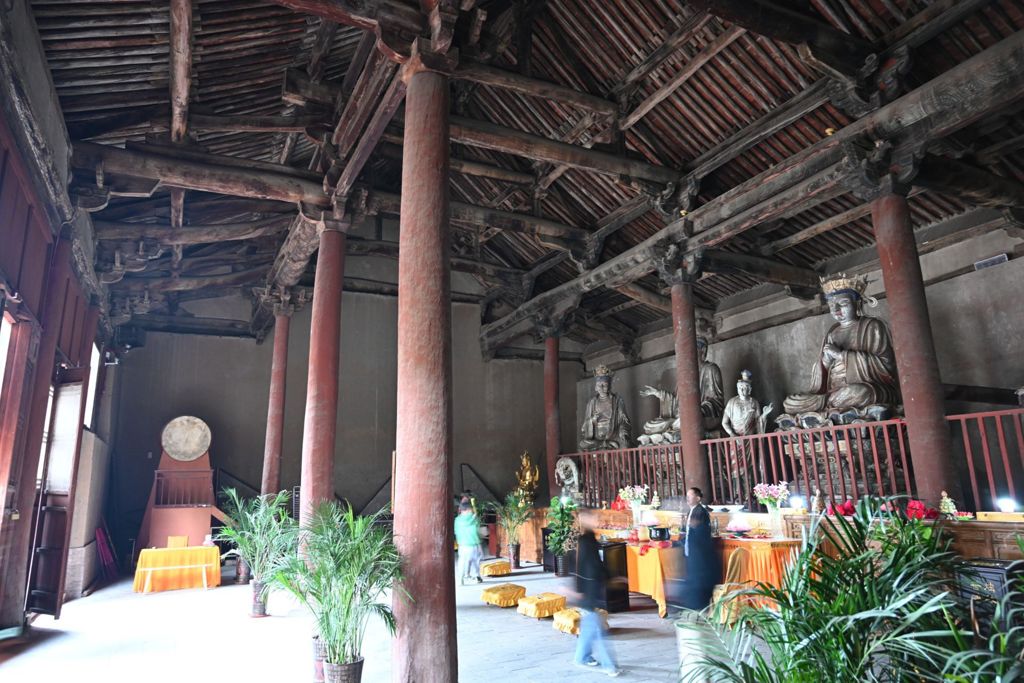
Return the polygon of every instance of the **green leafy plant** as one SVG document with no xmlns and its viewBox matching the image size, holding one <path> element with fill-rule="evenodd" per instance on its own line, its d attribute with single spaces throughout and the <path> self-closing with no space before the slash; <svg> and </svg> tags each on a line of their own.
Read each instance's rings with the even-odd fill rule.
<svg viewBox="0 0 1024 683">
<path fill-rule="evenodd" d="M 498 523 L 504 532 L 508 544 L 514 545 L 519 543 L 519 532 L 523 524 L 533 516 L 533 510 L 523 497 L 513 492 L 506 495 L 504 501 L 499 503 L 490 503 L 488 508 L 496 514 Z"/>
<path fill-rule="evenodd" d="M 565 555 L 576 547 L 576 541 L 579 535 L 579 530 L 576 524 L 575 517 L 576 504 L 570 499 L 563 499 L 559 497 L 552 497 L 547 516 L 547 527 L 550 533 L 547 538 L 546 544 L 549 550 L 556 556 Z"/>
<path fill-rule="evenodd" d="M 781 586 L 760 585 L 730 595 L 743 606 L 738 623 L 731 627 L 719 623 L 728 605 L 717 603 L 710 614 L 678 626 L 701 645 L 701 652 L 687 663 L 685 680 L 799 683 L 824 680 L 847 681 L 903 681 L 942 680 L 942 671 L 962 632 L 952 615 L 963 614 L 963 606 L 953 586 L 955 563 L 945 534 L 908 519 L 904 511 L 878 500 L 861 499 L 852 518 L 818 518 L 786 572 Z"/>
<path fill-rule="evenodd" d="M 295 596 L 313 615 L 319 637 L 326 650 L 326 661 L 333 664 L 351 663 L 360 660 L 365 631 L 371 617 L 379 618 L 391 634 L 395 634 L 396 622 L 390 603 L 381 598 L 402 576 L 400 555 L 394 544 L 391 530 L 381 523 L 382 512 L 369 516 L 357 516 L 350 507 L 332 503 L 323 503 L 316 508 L 308 523 L 301 531 L 301 552 L 291 557 L 274 572 L 270 582 Z"/>
<path fill-rule="evenodd" d="M 225 557 L 236 556 L 249 566 L 253 580 L 258 583 L 265 583 L 266 579 L 284 558 L 296 552 L 297 525 L 288 513 L 290 495 L 286 491 L 244 499 L 232 488 L 227 488 L 222 491 L 224 511 L 229 521 L 215 536 L 215 540 L 230 543 L 233 547 L 225 553 Z"/>
</svg>

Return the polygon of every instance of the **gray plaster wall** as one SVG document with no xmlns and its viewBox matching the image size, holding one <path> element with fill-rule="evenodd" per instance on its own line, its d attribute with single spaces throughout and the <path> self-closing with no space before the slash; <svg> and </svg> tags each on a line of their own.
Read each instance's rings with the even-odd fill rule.
<svg viewBox="0 0 1024 683">
<path fill-rule="evenodd" d="M 164 424 L 177 415 L 190 414 L 203 418 L 212 430 L 211 462 L 258 488 L 261 477 L 273 337 L 258 345 L 253 340 L 150 333 L 144 347 L 130 351 L 120 365 L 121 389 L 113 461 L 113 486 L 122 527 L 116 532 L 122 539 L 136 535 L 160 454 L 159 435 Z M 544 458 L 543 364 L 532 360 L 482 360 L 479 344 L 479 306 L 452 304 L 454 449 L 455 487 L 460 485 L 458 463 L 469 463 L 499 496 L 514 487 L 519 454 L 527 449 L 538 463 Z M 335 459 L 335 491 L 360 509 L 390 476 L 396 421 L 397 299 L 389 297 L 346 292 L 343 296 L 338 442 Z M 309 306 L 293 316 L 289 345 L 282 486 L 299 484 L 310 316 Z M 581 362 L 562 362 L 560 379 L 564 450 L 571 451 L 575 421 L 574 400 Z M 240 299 L 190 307 L 195 314 L 244 319 L 249 314 L 249 302 Z"/>
<path fill-rule="evenodd" d="M 985 387 L 1016 388 L 1024 385 L 1024 259 L 1017 258 L 1000 265 L 943 279 L 942 277 L 981 258 L 1012 250 L 1014 242 L 1000 233 L 945 249 L 921 258 L 925 280 L 940 279 L 926 288 L 932 331 L 943 383 Z M 735 395 L 735 383 L 742 368 L 753 371 L 754 395 L 763 403 L 774 402 L 773 418 L 780 412 L 785 395 L 805 390 L 810 382 L 811 367 L 827 331 L 834 321 L 825 313 L 712 344 L 707 358 L 721 366 L 726 400 Z M 612 389 L 624 397 L 632 423 L 634 438 L 642 433 L 642 423 L 658 415 L 657 400 L 638 396 L 640 388 L 646 384 L 675 390 L 675 363 L 670 330 L 644 340 L 643 355 L 650 359 L 616 371 Z M 726 330 L 805 305 L 788 298 L 720 319 L 720 330 Z M 577 413 L 581 417 L 593 391 L 591 378 L 578 382 Z M 594 353 L 585 358 L 590 371 L 599 363 L 614 364 L 622 358 L 614 353 Z M 949 403 L 947 413 L 1010 407 Z M 883 298 L 876 309 L 867 308 L 865 313 L 890 321 L 888 302 Z M 870 273 L 870 294 L 885 294 L 880 272 Z"/>
</svg>

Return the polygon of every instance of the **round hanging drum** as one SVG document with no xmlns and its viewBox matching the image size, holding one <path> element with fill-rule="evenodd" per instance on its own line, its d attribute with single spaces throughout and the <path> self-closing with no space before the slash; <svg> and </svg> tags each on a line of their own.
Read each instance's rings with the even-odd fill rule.
<svg viewBox="0 0 1024 683">
<path fill-rule="evenodd" d="M 211 441 L 211 433 L 207 424 L 202 420 L 193 416 L 180 416 L 167 423 L 162 432 L 161 439 L 163 450 L 172 458 L 176 460 L 186 462 L 195 460 L 208 451 Z"/>
</svg>

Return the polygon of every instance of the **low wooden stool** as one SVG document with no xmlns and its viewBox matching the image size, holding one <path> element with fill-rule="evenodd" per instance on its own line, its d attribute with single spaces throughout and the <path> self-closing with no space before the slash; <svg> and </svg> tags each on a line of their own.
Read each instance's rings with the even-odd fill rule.
<svg viewBox="0 0 1024 683">
<path fill-rule="evenodd" d="M 575 608 L 567 608 L 554 613 L 553 624 L 553 628 L 561 632 L 578 636 L 581 614 L 579 609 Z M 602 618 L 604 629 L 608 629 L 608 612 L 602 609 L 595 610 Z"/>
<path fill-rule="evenodd" d="M 493 560 L 481 565 L 480 570 L 481 576 L 505 576 L 511 574 L 511 568 L 510 564 L 507 560 L 497 559 L 498 560 Z"/>
<path fill-rule="evenodd" d="M 521 586 L 509 583 L 506 583 L 486 588 L 482 592 L 482 599 L 486 603 L 498 606 L 503 608 L 516 606 L 518 602 L 526 593 L 526 589 Z"/>
<path fill-rule="evenodd" d="M 553 593 L 546 592 L 535 596 L 524 597 L 519 600 L 517 612 L 522 615 L 539 619 L 549 617 L 565 608 L 566 601 L 566 597 Z"/>
</svg>

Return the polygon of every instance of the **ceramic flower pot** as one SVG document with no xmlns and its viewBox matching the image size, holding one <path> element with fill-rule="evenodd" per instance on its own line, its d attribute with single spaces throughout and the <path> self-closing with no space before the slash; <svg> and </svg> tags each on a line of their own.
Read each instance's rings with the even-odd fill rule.
<svg viewBox="0 0 1024 683">
<path fill-rule="evenodd" d="M 317 634 L 312 637 L 313 647 L 314 675 L 313 683 L 324 683 L 324 662 L 327 656 L 326 647 Z"/>
<path fill-rule="evenodd" d="M 250 616 L 255 617 L 267 617 L 266 600 L 263 594 L 264 588 L 264 583 L 257 581 L 251 582 L 252 594 L 252 598 Z"/>
<path fill-rule="evenodd" d="M 325 683 L 360 683 L 364 659 L 360 657 L 359 659 L 353 662 L 342 664 L 335 664 L 328 662 L 324 662 L 323 667 Z"/>
<path fill-rule="evenodd" d="M 516 544 L 508 544 L 507 549 L 510 562 L 513 569 L 521 569 L 520 556 L 520 544 Z"/>
<path fill-rule="evenodd" d="M 555 575 L 558 577 L 565 577 L 569 575 L 567 556 L 563 554 L 564 555 L 556 555 L 554 559 L 555 561 Z"/>
</svg>

